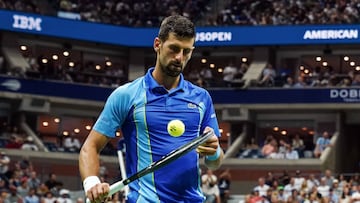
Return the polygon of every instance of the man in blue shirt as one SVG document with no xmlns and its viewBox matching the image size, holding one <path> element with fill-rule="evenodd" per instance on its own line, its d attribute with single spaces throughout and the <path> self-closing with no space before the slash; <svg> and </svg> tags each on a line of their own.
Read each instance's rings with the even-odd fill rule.
<svg viewBox="0 0 360 203">
<path fill-rule="evenodd" d="M 317 138 L 315 147 L 314 152 L 314 156 L 317 158 L 319 158 L 323 152 L 327 147 L 331 146 L 330 136 L 328 132 L 326 131 L 324 131 L 321 137 Z"/>
<path fill-rule="evenodd" d="M 115 132 L 120 128 L 124 136 L 126 147 L 126 162 L 127 172 L 129 176 L 146 167 L 166 154 L 188 142 L 206 131 L 214 131 L 214 135 L 195 150 L 167 165 L 129 184 L 130 191 L 128 195 L 128 202 L 159 202 L 174 203 L 184 202 L 199 203 L 205 201 L 201 189 L 199 158 L 205 155 L 205 163 L 208 168 L 215 169 L 219 167 L 223 158 L 223 152 L 220 147 L 218 138 L 220 134 L 217 120 L 211 97 L 206 90 L 184 80 L 182 73 L 194 50 L 195 30 L 193 23 L 183 16 L 175 15 L 164 19 L 160 27 L 158 37 L 154 39 L 153 47 L 157 55 L 155 67 L 149 69 L 145 76 L 139 78 L 116 89 L 108 98 L 103 110 L 82 147 L 79 157 L 79 168 L 87 198 L 93 202 L 102 202 L 106 197 L 109 191 L 109 184 L 100 182 L 98 177 L 99 161 L 98 157 L 101 150 L 110 139 L 115 137 Z M 168 123 L 174 119 L 181 120 L 185 125 L 185 132 L 179 136 L 171 136 L 167 130 Z"/>
</svg>

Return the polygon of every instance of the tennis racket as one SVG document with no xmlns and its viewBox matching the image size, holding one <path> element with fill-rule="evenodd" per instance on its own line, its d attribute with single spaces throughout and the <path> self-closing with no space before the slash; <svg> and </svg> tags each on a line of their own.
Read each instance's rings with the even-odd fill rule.
<svg viewBox="0 0 360 203">
<path fill-rule="evenodd" d="M 128 178 L 125 179 L 117 182 L 111 185 L 110 186 L 110 190 L 108 196 L 109 197 L 110 197 L 115 193 L 121 190 L 127 185 L 132 182 L 148 174 L 153 172 L 162 167 L 168 164 L 184 155 L 193 150 L 203 143 L 209 138 L 213 135 L 213 131 L 209 131 L 202 134 L 196 138 L 189 142 L 163 156 L 162 158 L 155 162 L 154 162 L 147 167 L 139 171 Z M 89 199 L 87 199 L 86 202 L 89 203 Z"/>
</svg>

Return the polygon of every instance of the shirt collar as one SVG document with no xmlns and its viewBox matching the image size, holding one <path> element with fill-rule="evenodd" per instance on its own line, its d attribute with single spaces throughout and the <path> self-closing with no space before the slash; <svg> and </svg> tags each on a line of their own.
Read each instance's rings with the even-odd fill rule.
<svg viewBox="0 0 360 203">
<path fill-rule="evenodd" d="M 152 91 L 156 91 L 165 90 L 165 91 L 170 93 L 178 91 L 184 91 L 184 79 L 183 74 L 180 74 L 180 78 L 178 86 L 170 91 L 168 91 L 153 78 L 152 73 L 154 71 L 154 67 L 151 67 L 147 72 L 145 76 L 145 85 Z"/>
</svg>

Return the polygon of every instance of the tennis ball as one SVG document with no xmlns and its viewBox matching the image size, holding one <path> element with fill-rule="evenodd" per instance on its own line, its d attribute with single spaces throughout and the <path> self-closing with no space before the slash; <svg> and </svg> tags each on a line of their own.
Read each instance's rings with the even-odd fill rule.
<svg viewBox="0 0 360 203">
<path fill-rule="evenodd" d="M 177 120 L 172 120 L 168 123 L 167 128 L 168 133 L 172 136 L 177 137 L 182 135 L 185 131 L 185 127 L 184 123 L 180 120 L 175 119 Z"/>
</svg>

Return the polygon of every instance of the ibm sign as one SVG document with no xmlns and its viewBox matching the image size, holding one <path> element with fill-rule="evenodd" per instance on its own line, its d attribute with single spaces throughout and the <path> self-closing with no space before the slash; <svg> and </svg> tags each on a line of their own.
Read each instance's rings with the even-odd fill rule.
<svg viewBox="0 0 360 203">
<path fill-rule="evenodd" d="M 35 18 L 30 16 L 20 15 L 14 14 L 13 17 L 13 28 L 21 29 L 26 30 L 32 30 L 41 31 L 42 29 L 41 27 L 42 19 L 38 17 Z"/>
</svg>

